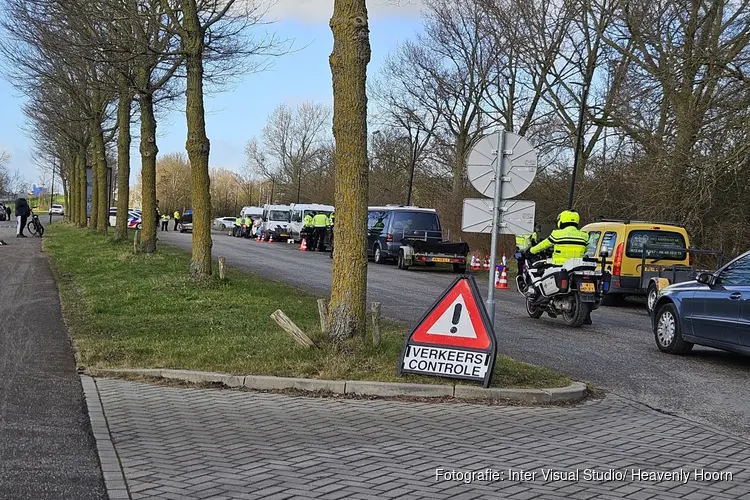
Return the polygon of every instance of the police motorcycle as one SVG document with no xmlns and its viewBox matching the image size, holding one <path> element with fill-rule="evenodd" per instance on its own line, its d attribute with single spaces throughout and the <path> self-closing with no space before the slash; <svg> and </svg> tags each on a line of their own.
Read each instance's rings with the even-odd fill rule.
<svg viewBox="0 0 750 500">
<path fill-rule="evenodd" d="M 609 290 L 611 275 L 606 269 L 605 265 L 612 262 L 605 259 L 609 255 L 605 250 L 600 254 L 601 260 L 588 257 L 568 259 L 562 266 L 554 266 L 547 259 L 551 254 L 551 250 L 538 255 L 531 254 L 528 250 L 524 252 L 525 262 L 523 274 L 516 277 L 517 290 L 526 298 L 526 311 L 531 318 L 540 318 L 545 311 L 552 319 L 560 315 L 565 323 L 573 327 L 580 327 L 588 318 L 591 311 L 599 308 L 604 294 Z M 529 293 L 531 285 L 536 287 L 536 295 L 532 297 Z M 599 262 L 601 263 L 601 270 L 596 269 Z"/>
</svg>

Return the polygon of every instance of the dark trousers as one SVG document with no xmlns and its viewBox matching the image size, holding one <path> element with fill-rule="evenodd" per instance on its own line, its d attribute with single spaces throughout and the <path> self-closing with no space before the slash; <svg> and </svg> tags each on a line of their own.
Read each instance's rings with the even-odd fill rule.
<svg viewBox="0 0 750 500">
<path fill-rule="evenodd" d="M 174 221 L 174 226 L 173 231 L 176 231 L 178 227 L 178 223 L 179 221 L 180 220 L 176 219 Z"/>
<path fill-rule="evenodd" d="M 168 229 L 168 220 L 163 220 L 161 230 L 163 231 L 167 231 Z"/>
<path fill-rule="evenodd" d="M 21 216 L 17 216 L 20 217 L 20 222 L 18 228 L 17 234 L 23 235 L 24 228 L 26 227 L 28 218 L 28 215 L 25 215 Z"/>
<path fill-rule="evenodd" d="M 314 248 L 319 251 L 324 251 L 324 243 L 326 231 L 326 227 L 314 227 L 314 237 L 313 235 L 314 242 Z"/>
</svg>

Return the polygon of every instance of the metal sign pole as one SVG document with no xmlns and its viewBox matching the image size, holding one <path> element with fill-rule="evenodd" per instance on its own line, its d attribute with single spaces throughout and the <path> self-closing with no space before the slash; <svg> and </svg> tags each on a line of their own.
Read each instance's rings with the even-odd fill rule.
<svg viewBox="0 0 750 500">
<path fill-rule="evenodd" d="M 490 264 L 487 306 L 487 310 L 491 324 L 494 325 L 495 314 L 494 285 L 494 275 L 497 256 L 497 249 L 498 231 L 501 218 L 500 209 L 502 205 L 500 200 L 501 194 L 501 180 L 503 172 L 504 153 L 505 145 L 505 132 L 501 128 L 498 132 L 498 146 L 496 163 L 495 168 L 495 188 L 493 204 L 493 220 L 491 242 L 491 255 Z"/>
</svg>

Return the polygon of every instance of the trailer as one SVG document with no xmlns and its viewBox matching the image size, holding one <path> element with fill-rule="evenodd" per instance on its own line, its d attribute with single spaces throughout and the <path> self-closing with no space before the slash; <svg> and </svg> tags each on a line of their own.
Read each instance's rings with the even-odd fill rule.
<svg viewBox="0 0 750 500">
<path fill-rule="evenodd" d="M 407 270 L 412 266 L 419 265 L 423 265 L 431 267 L 437 264 L 451 264 L 454 273 L 464 274 L 467 266 L 467 256 L 470 250 L 468 244 L 464 242 L 434 241 L 429 241 L 426 239 L 406 238 L 401 241 L 398 259 L 398 269 Z"/>
<path fill-rule="evenodd" d="M 651 314 L 660 290 L 672 284 L 681 283 L 695 280 L 698 275 L 703 272 L 712 272 L 721 267 L 722 263 L 723 252 L 716 250 L 701 250 L 689 248 L 653 245 L 644 245 L 642 252 L 640 282 L 640 288 L 647 290 L 647 306 L 649 314 Z M 690 256 L 691 265 L 657 265 L 658 258 L 646 264 L 649 252 L 659 251 L 658 255 L 664 255 L 665 251 L 670 251 L 683 253 L 687 252 Z M 716 256 L 716 268 L 708 269 L 697 265 L 693 265 L 694 256 Z"/>
</svg>

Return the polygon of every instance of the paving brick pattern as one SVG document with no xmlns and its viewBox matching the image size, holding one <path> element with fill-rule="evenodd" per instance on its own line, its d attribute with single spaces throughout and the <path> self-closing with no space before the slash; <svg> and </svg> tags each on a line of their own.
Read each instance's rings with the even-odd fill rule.
<svg viewBox="0 0 750 500">
<path fill-rule="evenodd" d="M 118 380 L 96 379 L 112 437 L 132 499 L 384 499 L 600 499 L 737 499 L 750 497 L 750 444 L 722 431 L 654 411 L 642 405 L 612 396 L 573 408 L 551 407 L 540 408 L 307 398 L 224 390 L 174 388 Z M 435 476 L 440 467 L 444 473 L 494 470 L 495 480 L 476 480 L 469 483 Z M 633 471 L 645 473 L 685 471 L 689 481 L 632 479 Z M 732 478 L 712 481 L 695 478 L 695 471 L 732 473 Z M 543 478 L 544 468 L 563 473 L 579 472 L 579 480 Z M 526 477 L 509 477 L 510 470 L 526 473 Z M 612 471 L 625 475 L 624 479 L 604 476 Z"/>
</svg>

